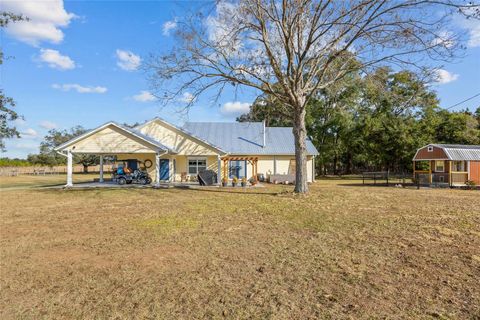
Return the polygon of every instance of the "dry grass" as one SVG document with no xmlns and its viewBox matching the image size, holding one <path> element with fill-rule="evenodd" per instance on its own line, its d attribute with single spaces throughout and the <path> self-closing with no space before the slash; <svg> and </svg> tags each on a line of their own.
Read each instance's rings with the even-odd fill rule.
<svg viewBox="0 0 480 320">
<path fill-rule="evenodd" d="M 43 187 L 49 186 L 62 185 L 66 185 L 66 174 L 59 174 L 57 175 L 30 175 L 8 176 L 0 176 L 0 190 L 11 189 Z M 84 182 L 89 181 L 93 181 L 94 178 L 98 178 L 98 174 L 74 174 L 73 179 L 74 183 Z"/>
<path fill-rule="evenodd" d="M 393 188 L 350 186 L 347 181 L 320 181 L 315 184 L 309 196 L 295 196 L 288 192 L 291 188 L 277 186 L 237 193 L 172 189 L 72 190 L 4 190 L 1 194 L 1 318 L 103 319 L 108 318 L 213 319 L 224 318 L 285 319 L 330 318 L 334 319 L 411 318 L 478 319 L 480 315 L 480 192 L 458 190 L 413 190 Z"/>
</svg>

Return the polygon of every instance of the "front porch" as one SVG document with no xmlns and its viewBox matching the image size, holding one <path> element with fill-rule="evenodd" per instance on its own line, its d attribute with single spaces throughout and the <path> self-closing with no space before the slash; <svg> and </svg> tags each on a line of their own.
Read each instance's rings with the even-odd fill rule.
<svg viewBox="0 0 480 320">
<path fill-rule="evenodd" d="M 469 181 L 469 161 L 437 160 L 419 160 L 413 162 L 413 177 L 416 184 L 421 185 L 425 185 L 441 187 L 459 187 L 466 186 L 467 181 Z"/>
</svg>

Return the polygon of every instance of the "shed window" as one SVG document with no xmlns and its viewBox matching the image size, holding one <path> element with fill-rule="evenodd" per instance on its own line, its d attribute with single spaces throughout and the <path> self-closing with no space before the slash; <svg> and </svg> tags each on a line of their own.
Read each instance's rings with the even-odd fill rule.
<svg viewBox="0 0 480 320">
<path fill-rule="evenodd" d="M 435 171 L 438 172 L 444 172 L 444 161 L 435 161 Z"/>
<path fill-rule="evenodd" d="M 433 146 L 428 146 L 427 151 L 429 152 L 433 152 Z"/>
<path fill-rule="evenodd" d="M 188 163 L 188 173 L 191 174 L 197 174 L 206 170 L 207 166 L 206 165 L 206 158 L 189 158 Z"/>
<path fill-rule="evenodd" d="M 466 172 L 467 170 L 467 162 L 465 161 L 455 161 L 453 162 L 452 171 L 459 172 Z"/>
</svg>

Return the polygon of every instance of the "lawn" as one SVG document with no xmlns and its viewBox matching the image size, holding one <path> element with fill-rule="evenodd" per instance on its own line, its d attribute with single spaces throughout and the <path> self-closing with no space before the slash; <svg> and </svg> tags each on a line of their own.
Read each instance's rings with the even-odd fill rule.
<svg viewBox="0 0 480 320">
<path fill-rule="evenodd" d="M 304 319 L 311 318 L 334 319 L 410 318 L 433 319 L 479 319 L 480 312 L 480 193 L 476 191 L 439 189 L 411 189 L 360 186 L 351 181 L 324 180 L 313 184 L 309 196 L 294 196 L 290 187 L 274 186 L 230 193 L 221 190 L 139 189 L 57 190 L 33 188 L 4 189 L 1 193 L 1 266 L 0 318 L 55 319 L 155 318 L 160 319 L 245 319 Z"/>
<path fill-rule="evenodd" d="M 0 192 L 9 189 L 29 188 L 42 187 L 46 187 L 60 185 L 65 185 L 67 179 L 65 174 L 56 174 L 52 175 L 48 174 L 46 175 L 30 175 L 8 176 L 0 176 Z M 93 181 L 94 178 L 98 178 L 98 174 L 77 174 L 79 173 L 73 175 L 73 179 L 74 183 L 84 182 L 89 181 Z"/>
</svg>

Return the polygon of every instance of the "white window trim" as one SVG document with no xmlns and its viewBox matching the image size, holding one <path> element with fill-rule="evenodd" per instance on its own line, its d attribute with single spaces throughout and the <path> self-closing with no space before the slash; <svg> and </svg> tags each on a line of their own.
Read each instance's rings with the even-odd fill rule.
<svg viewBox="0 0 480 320">
<path fill-rule="evenodd" d="M 189 167 L 190 168 L 189 164 L 190 160 L 204 160 L 205 162 L 205 166 L 207 170 L 208 168 L 208 164 L 207 157 L 187 157 L 186 170 L 187 174 L 190 175 L 194 175 L 198 174 L 198 163 L 198 161 L 196 166 L 197 172 L 197 173 L 190 173 Z"/>
<path fill-rule="evenodd" d="M 435 172 L 445 172 L 445 161 L 441 160 L 435 160 Z M 437 162 L 443 162 L 443 170 L 437 170 Z"/>
</svg>

